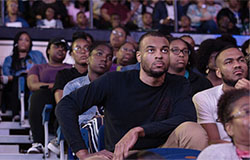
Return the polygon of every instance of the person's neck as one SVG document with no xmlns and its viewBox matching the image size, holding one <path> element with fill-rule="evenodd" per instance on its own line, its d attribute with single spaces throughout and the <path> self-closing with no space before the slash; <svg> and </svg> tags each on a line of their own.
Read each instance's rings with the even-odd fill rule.
<svg viewBox="0 0 250 160">
<path fill-rule="evenodd" d="M 86 64 L 82 65 L 75 63 L 74 66 L 77 70 L 78 72 L 82 74 L 86 72 L 88 69 L 88 65 Z"/>
<path fill-rule="evenodd" d="M 190 31 L 191 29 L 191 27 L 189 26 L 182 26 L 182 28 L 186 31 Z"/>
<path fill-rule="evenodd" d="M 175 70 L 169 67 L 168 72 L 169 73 L 177 75 L 184 76 L 186 71 L 186 69 L 184 68 L 180 70 Z"/>
<path fill-rule="evenodd" d="M 91 82 L 100 77 L 102 74 L 98 74 L 95 72 L 93 72 L 93 71 L 89 69 L 88 74 L 88 75 L 90 82 Z"/>
<path fill-rule="evenodd" d="M 85 24 L 78 24 L 78 27 L 82 29 L 86 29 L 87 27 L 87 25 Z"/>
<path fill-rule="evenodd" d="M 51 60 L 51 62 L 50 60 L 48 64 L 52 66 L 62 66 L 64 64 L 62 62 L 58 62 Z"/>
<path fill-rule="evenodd" d="M 119 50 L 119 48 L 117 48 L 113 47 L 113 56 L 117 56 L 116 55 Z"/>
<path fill-rule="evenodd" d="M 19 58 L 23 58 L 27 56 L 27 52 L 19 52 Z"/>
<path fill-rule="evenodd" d="M 241 151 L 249 151 L 250 146 L 248 145 L 239 144 L 236 142 L 235 144 L 236 148 L 240 150 Z"/>
<path fill-rule="evenodd" d="M 165 73 L 161 76 L 157 78 L 150 76 L 146 73 L 145 73 L 143 69 L 140 69 L 140 73 L 139 77 L 142 82 L 150 86 L 155 87 L 161 86 L 164 82 L 165 78 L 166 73 L 165 75 Z"/>
<path fill-rule="evenodd" d="M 206 78 L 211 82 L 213 86 L 216 86 L 222 84 L 222 79 L 218 77 L 217 78 L 215 71 L 209 70 L 209 72 Z"/>
<path fill-rule="evenodd" d="M 229 90 L 234 89 L 234 87 L 232 86 L 230 86 L 223 82 L 223 87 L 222 88 L 223 92 L 225 92 Z"/>
<path fill-rule="evenodd" d="M 150 24 L 144 24 L 144 29 L 151 29 L 152 27 L 152 25 Z"/>
<path fill-rule="evenodd" d="M 17 18 L 17 15 L 15 14 L 8 14 L 9 18 L 11 22 L 15 22 Z"/>
</svg>

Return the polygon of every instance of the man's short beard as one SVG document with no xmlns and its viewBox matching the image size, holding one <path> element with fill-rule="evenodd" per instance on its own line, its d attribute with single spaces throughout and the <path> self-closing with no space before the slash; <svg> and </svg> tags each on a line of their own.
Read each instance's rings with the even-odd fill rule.
<svg viewBox="0 0 250 160">
<path fill-rule="evenodd" d="M 225 84 L 229 86 L 234 87 L 238 81 L 239 80 L 235 80 L 227 79 L 222 73 L 222 79 Z"/>
<path fill-rule="evenodd" d="M 163 71 L 154 71 L 150 68 L 148 68 L 144 65 L 143 64 L 142 62 L 141 64 L 143 69 L 147 75 L 151 77 L 158 78 L 162 76 L 163 74 L 167 72 L 167 70 Z"/>
</svg>

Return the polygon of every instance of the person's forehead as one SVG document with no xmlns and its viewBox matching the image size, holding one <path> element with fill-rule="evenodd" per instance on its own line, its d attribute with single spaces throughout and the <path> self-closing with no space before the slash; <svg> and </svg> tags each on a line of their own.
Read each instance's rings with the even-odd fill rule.
<svg viewBox="0 0 250 160">
<path fill-rule="evenodd" d="M 186 47 L 188 46 L 182 41 L 178 39 L 176 40 L 175 40 L 171 42 L 170 41 L 170 46 L 178 46 L 176 45 L 180 46 L 178 45 L 182 46 L 180 45 L 184 46 L 183 45 Z"/>
<path fill-rule="evenodd" d="M 145 47 L 150 45 L 157 46 L 161 45 L 162 47 L 162 45 L 169 46 L 169 42 L 168 41 L 165 37 L 152 36 L 148 36 L 144 38 L 142 42 L 142 45 L 145 46 Z"/>
<path fill-rule="evenodd" d="M 219 54 L 219 58 L 220 56 L 222 59 L 231 58 L 229 57 L 234 57 L 245 56 L 243 54 L 239 49 L 235 48 L 231 48 L 227 49 L 223 51 Z"/>
<path fill-rule="evenodd" d="M 113 30 L 120 32 L 121 32 L 125 34 L 125 31 L 121 28 L 117 28 Z"/>
<path fill-rule="evenodd" d="M 81 44 L 85 44 L 83 45 L 88 44 L 89 44 L 87 40 L 83 39 L 79 39 L 75 40 L 73 45 Z"/>
<path fill-rule="evenodd" d="M 249 96 L 244 96 L 242 97 L 233 103 L 234 107 L 235 106 L 233 110 L 239 110 L 243 108 L 250 107 L 249 97 L 250 98 Z"/>
</svg>

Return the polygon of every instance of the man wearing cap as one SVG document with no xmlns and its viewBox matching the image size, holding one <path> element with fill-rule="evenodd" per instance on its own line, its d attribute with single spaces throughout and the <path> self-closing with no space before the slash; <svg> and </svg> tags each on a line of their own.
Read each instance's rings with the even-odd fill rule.
<svg viewBox="0 0 250 160">
<path fill-rule="evenodd" d="M 55 38 L 50 40 L 46 50 L 46 54 L 48 59 L 48 64 L 39 64 L 32 67 L 28 73 L 27 82 L 28 88 L 33 92 L 30 101 L 29 120 L 31 128 L 33 138 L 34 142 L 31 147 L 28 151 L 28 153 L 42 153 L 43 151 L 44 136 L 43 133 L 44 133 L 42 123 L 42 111 L 46 103 L 47 104 L 55 104 L 54 96 L 51 91 L 55 81 L 56 73 L 60 70 L 67 68 L 71 68 L 71 65 L 62 63 L 65 58 L 68 47 L 67 42 L 62 38 Z"/>
<path fill-rule="evenodd" d="M 248 67 L 244 55 L 237 47 L 233 46 L 228 46 L 221 50 L 217 55 L 215 59 L 217 68 L 216 70 L 216 74 L 220 79 L 221 77 L 223 82 L 221 85 L 199 92 L 193 96 L 193 101 L 195 105 L 197 113 L 197 117 L 198 121 L 206 131 L 208 135 L 208 140 L 209 144 L 224 143 L 231 142 L 231 140 L 225 131 L 223 125 L 216 121 L 218 117 L 217 116 L 217 103 L 219 98 L 224 92 L 234 88 L 238 89 L 245 88 L 250 90 L 250 82 L 247 78 L 248 72 Z"/>
</svg>

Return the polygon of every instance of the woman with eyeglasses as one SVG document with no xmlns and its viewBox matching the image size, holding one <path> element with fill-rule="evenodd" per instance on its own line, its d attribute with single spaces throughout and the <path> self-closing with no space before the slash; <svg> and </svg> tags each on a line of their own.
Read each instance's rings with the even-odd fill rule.
<svg viewBox="0 0 250 160">
<path fill-rule="evenodd" d="M 250 94 L 249 90 L 245 89 L 233 89 L 224 93 L 219 100 L 218 105 L 218 121 L 223 124 L 225 130 L 231 139 L 232 143 L 215 144 L 208 147 L 202 151 L 197 160 L 213 160 L 217 159 L 224 160 L 250 160 L 250 103 L 249 98 L 250 100 Z"/>
<path fill-rule="evenodd" d="M 137 51 L 135 44 L 130 42 L 125 42 L 119 49 L 116 55 L 116 59 L 114 61 L 114 63 L 113 63 L 111 68 L 110 71 L 120 71 L 122 67 L 129 65 L 134 64 L 137 62 L 136 57 L 136 49 Z"/>
<path fill-rule="evenodd" d="M 185 41 L 180 38 L 173 38 L 170 42 L 169 55 L 170 61 L 168 71 L 169 73 L 178 75 L 183 76 L 188 80 L 191 85 L 192 89 L 191 95 L 193 95 L 198 92 L 212 87 L 212 85 L 209 80 L 195 73 L 191 70 L 190 66 L 192 62 L 191 54 L 193 54 L 193 51 L 191 45 L 190 45 Z"/>
</svg>

